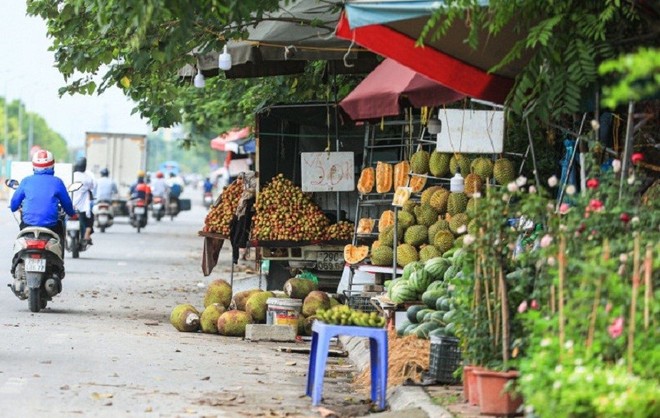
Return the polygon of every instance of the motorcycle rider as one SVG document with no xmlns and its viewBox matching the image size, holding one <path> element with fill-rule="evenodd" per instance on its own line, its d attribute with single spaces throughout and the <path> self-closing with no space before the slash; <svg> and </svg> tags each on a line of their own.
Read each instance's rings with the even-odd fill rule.
<svg viewBox="0 0 660 418">
<path fill-rule="evenodd" d="M 131 188 L 131 199 L 143 199 L 146 205 L 150 204 L 152 192 L 150 187 L 145 181 L 144 175 L 138 177 L 136 183 Z"/>
<path fill-rule="evenodd" d="M 95 190 L 94 194 L 98 201 L 104 201 L 111 202 L 114 196 L 118 193 L 118 189 L 115 181 L 109 178 L 109 171 L 106 167 L 100 171 L 101 178 L 97 181 Z"/>
<path fill-rule="evenodd" d="M 165 180 L 162 172 L 158 171 L 155 176 L 155 177 L 151 182 L 151 189 L 153 197 L 159 197 L 166 201 L 167 195 L 169 191 L 169 188 Z"/>
<path fill-rule="evenodd" d="M 13 213 L 20 208 L 22 213 L 20 226 L 21 230 L 30 226 L 46 227 L 59 235 L 61 243 L 64 243 L 64 228 L 62 220 L 59 216 L 59 205 L 63 208 L 67 215 L 72 216 L 76 213 L 66 188 L 61 179 L 54 176 L 54 158 L 51 152 L 42 149 L 34 153 L 32 160 L 34 174 L 26 177 L 22 180 L 12 197 L 10 204 L 10 208 Z"/>
<path fill-rule="evenodd" d="M 173 172 L 170 172 L 169 177 L 167 184 L 169 188 L 169 199 L 170 203 L 176 203 L 177 211 L 178 213 L 179 203 L 179 198 L 183 190 L 183 180 L 179 177 Z"/>
<path fill-rule="evenodd" d="M 204 193 L 211 193 L 213 189 L 213 183 L 211 182 L 209 177 L 206 177 L 204 181 L 203 186 Z"/>
<path fill-rule="evenodd" d="M 74 192 L 72 200 L 75 208 L 79 213 L 81 228 L 84 232 L 83 243 L 86 245 L 92 245 L 91 235 L 93 232 L 93 227 L 94 219 L 92 211 L 93 201 L 93 193 L 96 187 L 94 179 L 86 173 L 86 157 L 81 157 L 74 163 L 73 181 L 82 183 L 82 187 Z"/>
</svg>

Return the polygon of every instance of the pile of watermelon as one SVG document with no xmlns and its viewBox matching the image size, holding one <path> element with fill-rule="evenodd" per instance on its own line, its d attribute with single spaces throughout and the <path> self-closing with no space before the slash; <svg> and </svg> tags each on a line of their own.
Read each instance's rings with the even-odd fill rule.
<svg viewBox="0 0 660 418">
<path fill-rule="evenodd" d="M 445 336 L 454 336 L 455 326 L 452 320 L 455 313 L 451 289 L 449 282 L 456 277 L 462 276 L 462 266 L 464 258 L 464 249 L 453 249 L 439 257 L 433 258 L 424 263 L 417 262 L 406 265 L 401 277 L 385 283 L 388 291 L 388 297 L 398 304 L 409 302 L 419 302 L 407 308 L 407 319 L 396 325 L 398 336 L 413 335 L 427 339 L 432 335 Z"/>
</svg>

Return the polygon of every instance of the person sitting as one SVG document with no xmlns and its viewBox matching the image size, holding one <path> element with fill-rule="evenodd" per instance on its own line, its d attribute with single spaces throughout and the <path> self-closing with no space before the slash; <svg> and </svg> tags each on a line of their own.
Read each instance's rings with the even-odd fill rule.
<svg viewBox="0 0 660 418">
<path fill-rule="evenodd" d="M 167 197 L 168 191 L 168 186 L 161 171 L 158 171 L 154 179 L 152 180 L 151 185 L 152 195 L 155 197 L 160 197 L 165 201 Z"/>
<path fill-rule="evenodd" d="M 100 171 L 101 178 L 97 181 L 95 190 L 94 194 L 98 201 L 103 201 L 112 202 L 112 200 L 118 193 L 118 189 L 115 181 L 109 178 L 109 171 L 106 167 Z"/>
<path fill-rule="evenodd" d="M 83 241 L 84 245 L 92 245 L 91 236 L 93 232 L 93 227 L 94 219 L 92 211 L 93 201 L 93 192 L 96 187 L 94 179 L 85 173 L 86 169 L 86 158 L 82 157 L 74 164 L 74 171 L 73 178 L 74 182 L 78 182 L 82 183 L 82 187 L 73 192 L 72 200 L 75 208 L 79 213 L 81 228 L 84 232 Z"/>
<path fill-rule="evenodd" d="M 12 212 L 22 209 L 20 229 L 33 226 L 48 228 L 58 235 L 64 250 L 64 227 L 63 222 L 59 215 L 59 207 L 63 209 L 67 215 L 72 216 L 76 213 L 66 187 L 60 178 L 54 176 L 54 167 L 55 161 L 51 152 L 43 149 L 36 152 L 32 157 L 33 174 L 24 178 L 20 183 L 11 199 L 10 208 Z"/>
</svg>

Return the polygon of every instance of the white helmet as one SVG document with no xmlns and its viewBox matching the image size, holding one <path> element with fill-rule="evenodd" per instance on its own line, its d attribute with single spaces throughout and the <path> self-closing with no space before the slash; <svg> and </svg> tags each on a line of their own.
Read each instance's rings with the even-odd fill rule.
<svg viewBox="0 0 660 418">
<path fill-rule="evenodd" d="M 32 160 L 33 170 L 38 171 L 54 168 L 54 164 L 55 162 L 52 152 L 42 149 L 34 153 Z"/>
</svg>

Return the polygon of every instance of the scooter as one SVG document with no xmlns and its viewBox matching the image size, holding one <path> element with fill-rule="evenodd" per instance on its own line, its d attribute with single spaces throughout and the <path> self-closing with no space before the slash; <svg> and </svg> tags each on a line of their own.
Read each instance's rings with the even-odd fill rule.
<svg viewBox="0 0 660 418">
<path fill-rule="evenodd" d="M 79 214 L 67 218 L 66 227 L 66 242 L 65 247 L 67 251 L 71 252 L 73 259 L 79 258 L 80 252 L 86 251 L 88 247 L 84 239 L 84 231 L 80 221 Z"/>
<path fill-rule="evenodd" d="M 203 197 L 203 203 L 205 208 L 208 209 L 210 208 L 213 203 L 213 196 L 212 192 L 204 192 Z"/>
<path fill-rule="evenodd" d="M 158 221 L 160 221 L 165 215 L 165 202 L 163 198 L 159 196 L 155 196 L 157 197 L 154 197 L 151 205 L 152 211 L 152 216 Z"/>
<path fill-rule="evenodd" d="M 113 225 L 114 219 L 113 211 L 111 206 L 111 202 L 105 201 L 99 201 L 94 209 L 95 215 L 96 225 L 103 234 L 106 229 Z"/>
<path fill-rule="evenodd" d="M 147 208 L 146 203 L 144 199 L 133 199 L 132 202 L 130 216 L 130 222 L 133 227 L 137 228 L 137 232 L 140 233 L 141 229 L 145 227 L 147 223 Z"/>
<path fill-rule="evenodd" d="M 19 231 L 13 246 L 13 255 L 11 271 L 14 281 L 8 285 L 14 294 L 21 300 L 27 299 L 30 311 L 35 313 L 46 307 L 48 302 L 63 290 L 61 281 L 64 277 L 64 268 L 62 243 L 58 234 L 48 228 L 38 227 L 27 227 Z M 18 181 L 9 179 L 4 182 L 9 187 L 15 190 L 18 186 Z M 82 183 L 75 183 L 68 187 L 70 193 L 82 187 Z M 59 219 L 64 220 L 63 215 Z"/>
<path fill-rule="evenodd" d="M 170 197 L 170 200 L 168 206 L 168 214 L 172 220 L 177 216 L 180 210 L 178 198 Z"/>
</svg>

